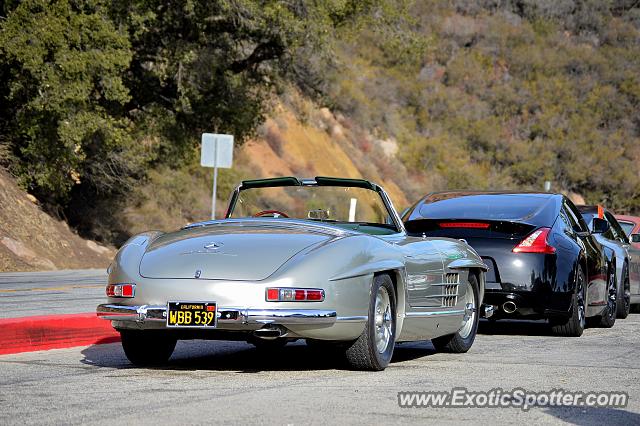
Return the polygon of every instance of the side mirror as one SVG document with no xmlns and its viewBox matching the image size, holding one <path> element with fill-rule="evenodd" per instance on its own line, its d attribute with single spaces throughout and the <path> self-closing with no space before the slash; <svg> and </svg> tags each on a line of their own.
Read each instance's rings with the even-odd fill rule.
<svg viewBox="0 0 640 426">
<path fill-rule="evenodd" d="M 596 234 L 603 233 L 608 231 L 610 227 L 610 225 L 606 220 L 598 218 L 593 218 L 592 227 L 592 233 Z"/>
<path fill-rule="evenodd" d="M 640 243 L 640 234 L 632 234 L 631 237 L 631 242 L 636 243 Z"/>
</svg>

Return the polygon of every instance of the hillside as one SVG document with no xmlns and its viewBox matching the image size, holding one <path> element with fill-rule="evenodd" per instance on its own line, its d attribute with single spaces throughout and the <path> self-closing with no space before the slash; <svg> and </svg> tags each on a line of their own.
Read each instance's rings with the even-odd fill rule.
<svg viewBox="0 0 640 426">
<path fill-rule="evenodd" d="M 637 189 L 640 184 L 640 123 L 637 116 L 640 103 L 640 10 L 638 2 L 552 2 L 422 1 L 413 3 L 414 31 L 423 43 L 414 48 L 407 42 L 402 45 L 380 33 L 366 28 L 341 44 L 336 61 L 340 65 L 324 68 L 325 92 L 335 108 L 360 125 L 396 139 L 400 147 L 399 156 L 411 171 L 429 174 L 431 189 L 474 189 L 507 188 L 541 190 L 546 180 L 552 181 L 552 191 L 582 193 L 587 202 L 604 204 L 620 212 L 638 213 L 640 201 Z"/>
<path fill-rule="evenodd" d="M 0 272 L 13 271 L 27 271 L 82 268 L 106 268 L 114 255 L 115 250 L 81 238 L 62 221 L 55 220 L 39 208 L 36 200 L 17 187 L 13 179 L 0 169 Z"/>
</svg>

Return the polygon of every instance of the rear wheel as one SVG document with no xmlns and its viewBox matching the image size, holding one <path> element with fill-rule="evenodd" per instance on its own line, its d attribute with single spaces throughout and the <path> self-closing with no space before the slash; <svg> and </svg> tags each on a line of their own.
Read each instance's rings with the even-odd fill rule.
<svg viewBox="0 0 640 426">
<path fill-rule="evenodd" d="M 388 366 L 393 354 L 395 343 L 396 313 L 396 297 L 391 279 L 387 274 L 374 277 L 371 293 L 371 299 L 369 304 L 368 319 L 361 336 L 346 348 L 345 353 L 347 361 L 352 368 L 360 370 L 370 370 L 379 371 L 384 369 Z"/>
<path fill-rule="evenodd" d="M 599 326 L 605 328 L 611 328 L 615 323 L 617 312 L 617 286 L 615 264 L 615 259 L 612 264 L 608 279 L 607 306 L 605 310 L 600 318 Z"/>
<path fill-rule="evenodd" d="M 171 356 L 178 340 L 164 332 L 129 330 L 120 330 L 121 341 L 125 354 L 131 363 L 137 366 L 153 366 L 160 365 L 167 362 Z"/>
<path fill-rule="evenodd" d="M 580 267 L 577 268 L 575 288 L 572 298 L 571 314 L 568 318 L 556 319 L 551 319 L 551 324 L 552 332 L 558 336 L 577 337 L 581 336 L 586 326 L 585 307 L 585 298 L 586 288 L 584 273 Z"/>
<path fill-rule="evenodd" d="M 467 352 L 471 347 L 475 339 L 477 331 L 479 319 L 478 311 L 479 301 L 479 293 L 476 275 L 470 274 L 465 295 L 465 313 L 463 319 L 461 328 L 456 333 L 432 339 L 432 343 L 437 350 L 442 352 L 459 353 Z"/>
<path fill-rule="evenodd" d="M 627 318 L 630 311 L 630 283 L 628 265 L 626 262 L 623 267 L 621 281 L 622 285 L 618 288 L 617 307 L 617 318 L 623 319 Z"/>
</svg>

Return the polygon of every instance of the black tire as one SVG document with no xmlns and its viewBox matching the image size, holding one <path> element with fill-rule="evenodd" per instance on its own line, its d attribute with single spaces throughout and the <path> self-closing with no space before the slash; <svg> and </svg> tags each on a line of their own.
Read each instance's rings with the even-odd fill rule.
<svg viewBox="0 0 640 426">
<path fill-rule="evenodd" d="M 396 301 L 394 287 L 391 279 L 387 274 L 375 276 L 373 282 L 371 290 L 371 299 L 369 303 L 368 319 L 366 323 L 365 328 L 360 337 L 347 346 L 344 354 L 349 365 L 352 369 L 379 371 L 383 370 L 388 366 L 393 354 L 395 343 L 396 321 Z M 384 293 L 388 299 L 388 310 L 386 298 L 383 303 L 385 307 L 384 312 L 380 310 L 376 312 L 379 307 L 378 299 L 385 299 Z M 381 351 L 377 346 L 384 347 Z"/>
<path fill-rule="evenodd" d="M 581 337 L 586 326 L 586 319 L 585 315 L 586 311 L 585 301 L 586 287 L 586 281 L 581 267 L 577 267 L 575 290 L 572 297 L 572 302 L 570 316 L 566 318 L 554 318 L 550 320 L 551 328 L 553 333 L 558 336 L 573 337 Z"/>
<path fill-rule="evenodd" d="M 432 343 L 438 352 L 457 353 L 465 353 L 470 349 L 475 339 L 477 332 L 479 320 L 478 310 L 479 304 L 479 295 L 478 282 L 475 275 L 470 274 L 468 281 L 473 293 L 473 311 L 469 320 L 472 321 L 470 330 L 464 326 L 457 332 L 453 334 L 447 335 L 432 339 Z"/>
<path fill-rule="evenodd" d="M 132 364 L 143 367 L 148 366 L 156 366 L 161 365 L 167 362 L 171 356 L 178 340 L 164 332 L 128 330 L 120 330 L 121 342 L 126 356 Z"/>
<path fill-rule="evenodd" d="M 630 303 L 630 284 L 628 264 L 627 265 L 626 261 L 623 267 L 621 281 L 622 285 L 618 290 L 618 294 L 617 301 L 618 299 L 617 310 L 617 318 L 624 319 L 629 315 L 631 306 Z"/>
<path fill-rule="evenodd" d="M 604 328 L 611 328 L 615 324 L 617 313 L 617 280 L 615 264 L 615 259 L 614 259 L 611 266 L 608 278 L 607 299 L 607 306 L 600 318 L 598 326 Z"/>
</svg>

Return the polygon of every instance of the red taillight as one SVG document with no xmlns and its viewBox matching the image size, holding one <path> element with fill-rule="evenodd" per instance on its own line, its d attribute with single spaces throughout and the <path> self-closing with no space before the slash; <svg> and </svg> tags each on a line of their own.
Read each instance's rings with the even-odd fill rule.
<svg viewBox="0 0 640 426">
<path fill-rule="evenodd" d="M 306 295 L 306 299 L 309 301 L 320 301 L 324 299 L 324 291 L 322 290 L 307 290 Z"/>
<path fill-rule="evenodd" d="M 267 301 L 279 301 L 279 293 L 280 293 L 278 288 L 268 288 L 267 291 L 267 295 L 266 297 Z"/>
<path fill-rule="evenodd" d="M 548 235 L 551 230 L 550 228 L 541 228 L 534 231 L 530 234 L 515 247 L 513 248 L 512 252 L 517 253 L 532 253 L 553 254 L 556 252 L 556 248 L 550 245 L 547 241 Z"/>
<path fill-rule="evenodd" d="M 325 295 L 324 290 L 320 289 L 283 288 L 266 288 L 266 300 L 270 302 L 274 302 L 299 301 L 303 302 L 308 301 L 323 301 Z"/>
<path fill-rule="evenodd" d="M 106 288 L 106 295 L 109 297 L 116 297 L 131 298 L 135 297 L 135 284 L 109 284 Z"/>
<path fill-rule="evenodd" d="M 134 293 L 134 290 L 133 285 L 128 285 L 128 284 L 122 286 L 122 297 L 133 297 Z"/>
<path fill-rule="evenodd" d="M 489 223 L 475 222 L 442 222 L 438 224 L 442 228 L 461 228 L 482 229 L 488 229 L 490 225 Z"/>
</svg>

